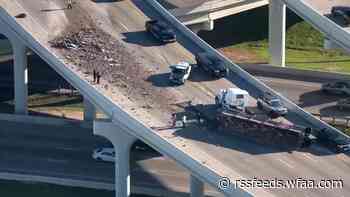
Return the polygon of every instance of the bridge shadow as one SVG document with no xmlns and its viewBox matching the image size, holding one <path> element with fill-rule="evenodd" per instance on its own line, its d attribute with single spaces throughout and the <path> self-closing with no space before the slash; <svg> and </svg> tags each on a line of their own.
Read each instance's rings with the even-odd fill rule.
<svg viewBox="0 0 350 197">
<path fill-rule="evenodd" d="M 29 55 L 28 58 L 28 90 L 29 102 L 40 103 L 38 104 L 30 105 L 30 107 L 53 107 L 65 105 L 69 105 L 78 104 L 82 103 L 82 97 L 78 95 L 72 86 L 64 79 L 58 74 L 45 62 L 41 58 L 36 55 Z M 13 62 L 11 59 L 10 61 L 0 62 L 0 112 L 4 113 L 13 113 L 14 109 L 13 101 L 14 99 L 14 89 L 13 66 Z M 41 104 L 37 99 L 49 99 L 49 104 L 45 103 Z M 31 114 L 40 115 L 42 114 L 32 111 Z M 47 114 L 43 113 L 42 116 L 50 116 Z M 61 93 L 57 92 L 60 88 Z M 63 96 L 65 97 L 65 100 L 62 100 Z M 72 91 L 74 93 L 71 95 Z"/>
<path fill-rule="evenodd" d="M 260 41 L 263 40 L 268 39 L 268 6 L 264 6 L 259 8 L 222 18 L 215 21 L 214 30 L 212 31 L 200 31 L 198 35 L 212 46 L 215 48 L 222 48 L 246 42 Z M 287 8 L 287 19 L 286 23 L 287 29 L 297 23 L 303 20 Z M 241 21 L 248 21 L 244 23 Z"/>
<path fill-rule="evenodd" d="M 128 43 L 134 44 L 146 47 L 159 46 L 164 45 L 159 41 L 157 40 L 151 35 L 147 32 L 145 31 L 138 31 L 134 32 L 130 32 L 122 33 L 125 38 L 122 40 Z"/>
<path fill-rule="evenodd" d="M 204 105 L 193 105 L 191 106 L 185 103 L 182 103 L 178 106 L 183 108 L 183 111 L 176 113 L 177 120 L 181 122 L 182 117 L 185 115 L 188 121 L 184 128 L 179 122 L 174 135 L 200 142 L 214 145 L 214 146 L 232 150 L 253 155 L 269 154 L 274 153 L 285 152 L 290 153 L 294 151 L 303 152 L 308 152 L 317 155 L 323 155 L 335 154 L 328 151 L 324 151 L 319 149 L 315 149 L 313 145 L 309 147 L 301 147 L 297 145 L 293 146 L 286 144 L 288 143 L 278 142 L 274 143 L 268 139 L 264 140 L 261 142 L 250 136 L 244 135 L 236 130 L 240 128 L 246 131 L 251 130 L 252 126 L 237 121 L 236 129 L 224 129 L 223 125 L 227 123 L 219 122 L 215 117 L 215 113 L 212 112 L 217 108 L 214 104 Z M 197 111 L 198 112 L 199 107 L 201 112 L 200 116 L 202 120 L 199 120 Z"/>
</svg>

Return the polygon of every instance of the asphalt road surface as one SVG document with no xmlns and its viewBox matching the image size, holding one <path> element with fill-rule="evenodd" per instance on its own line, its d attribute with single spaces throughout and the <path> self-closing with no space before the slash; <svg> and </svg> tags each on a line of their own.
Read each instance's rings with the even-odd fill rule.
<svg viewBox="0 0 350 197">
<path fill-rule="evenodd" d="M 185 152 L 190 153 L 199 160 L 205 159 L 207 165 L 218 171 L 226 170 L 227 175 L 247 178 L 260 177 L 264 179 L 291 179 L 295 177 L 302 177 L 315 180 L 341 178 L 344 182 L 344 188 L 331 190 L 311 189 L 307 190 L 265 189 L 249 188 L 248 190 L 260 196 L 306 196 L 310 197 L 335 196 L 348 196 L 350 176 L 346 173 L 350 171 L 349 158 L 341 154 L 334 154 L 323 148 L 316 146 L 306 150 L 297 150 L 289 152 L 258 145 L 246 140 L 234 137 L 229 134 L 219 133 L 209 128 L 195 126 L 176 131 L 156 132 L 161 136 Z M 189 40 L 179 35 L 179 43 L 164 46 L 160 46 L 148 35 L 144 31 L 144 23 L 148 17 L 155 18 L 160 18 L 144 1 L 138 0 L 94 4 L 89 1 L 80 1 L 79 14 L 87 13 L 100 19 L 99 23 L 103 29 L 109 32 L 118 39 L 123 41 L 128 49 L 133 50 L 136 56 L 141 57 L 145 67 L 156 69 L 159 74 L 168 73 L 168 65 L 183 60 L 193 61 L 193 53 L 201 51 L 198 47 Z M 60 5 L 61 1 L 49 1 L 39 0 L 34 3 L 24 0 L 16 0 L 17 5 L 7 2 L 17 10 L 23 9 L 32 16 L 35 23 L 28 22 L 27 27 L 38 39 L 44 40 L 42 44 L 47 45 L 45 36 L 50 35 L 45 29 L 49 29 L 52 34 L 62 31 L 65 27 L 59 27 L 66 22 L 72 20 L 65 11 L 44 13 L 40 10 L 49 6 L 56 7 Z M 231 83 L 246 88 L 253 93 L 258 92 L 237 76 L 229 80 L 207 80 L 206 74 L 198 74 L 199 81 L 190 81 L 184 86 L 170 89 L 180 95 L 183 100 L 195 99 L 203 103 L 212 103 L 214 94 L 221 88 L 235 86 Z M 307 124 L 291 113 L 287 118 L 299 124 Z M 61 24 L 52 27 L 53 22 L 61 20 Z M 155 85 L 165 79 L 160 78 L 155 81 Z M 43 29 L 39 33 L 34 27 Z M 21 8 L 15 7 L 21 4 Z M 251 104 L 254 105 L 254 99 Z"/>
<path fill-rule="evenodd" d="M 92 135 L 92 129 L 83 128 L 78 126 L 54 126 L 9 122 L 5 121 L 1 121 L 0 136 L 0 172 L 8 172 L 24 174 L 65 178 L 80 180 L 87 180 L 108 183 L 114 183 L 114 164 L 107 162 L 101 162 L 94 160 L 91 156 L 93 150 L 98 147 L 113 147 L 107 140 Z M 130 162 L 131 166 L 131 180 L 132 186 L 145 187 L 181 192 L 188 192 L 189 185 L 189 173 L 183 168 L 179 166 L 173 161 L 154 152 L 133 149 Z"/>
</svg>

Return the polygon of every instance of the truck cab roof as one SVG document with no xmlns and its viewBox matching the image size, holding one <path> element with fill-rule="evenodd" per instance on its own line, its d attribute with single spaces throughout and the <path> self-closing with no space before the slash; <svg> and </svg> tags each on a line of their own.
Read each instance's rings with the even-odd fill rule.
<svg viewBox="0 0 350 197">
<path fill-rule="evenodd" d="M 170 65 L 170 68 L 173 69 L 183 69 L 184 70 L 188 68 L 189 66 L 190 68 L 190 64 L 187 62 L 183 61 L 181 62 L 180 62 L 176 64 Z"/>
</svg>

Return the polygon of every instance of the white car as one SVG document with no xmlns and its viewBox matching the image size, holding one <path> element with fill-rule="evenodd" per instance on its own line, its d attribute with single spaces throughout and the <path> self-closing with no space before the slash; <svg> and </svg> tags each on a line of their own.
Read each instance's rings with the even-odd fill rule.
<svg viewBox="0 0 350 197">
<path fill-rule="evenodd" d="M 101 161 L 114 162 L 115 160 L 115 153 L 114 148 L 98 148 L 93 151 L 92 157 L 96 160 Z"/>
</svg>

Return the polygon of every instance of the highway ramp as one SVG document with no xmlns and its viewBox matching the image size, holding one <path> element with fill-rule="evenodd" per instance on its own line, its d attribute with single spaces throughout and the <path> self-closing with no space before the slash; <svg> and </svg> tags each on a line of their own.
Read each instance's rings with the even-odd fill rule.
<svg viewBox="0 0 350 197">
<path fill-rule="evenodd" d="M 1 5 L 13 16 L 23 12 L 27 13 L 27 18 L 17 20 L 39 43 L 53 54 L 66 63 L 66 67 L 72 71 L 83 80 L 89 83 L 124 110 L 149 127 L 162 127 L 168 124 L 171 112 L 180 109 L 168 107 L 173 104 L 190 100 L 200 103 L 213 103 L 213 95 L 221 88 L 234 86 L 231 82 L 223 79 L 219 80 L 208 80 L 208 75 L 199 72 L 197 77 L 202 80 L 192 81 L 181 87 L 157 87 L 154 83 L 151 90 L 156 92 L 165 89 L 174 96 L 161 110 L 154 108 L 149 109 L 139 108 L 145 103 L 128 99 L 127 95 L 123 95 L 123 91 L 115 88 L 113 93 L 96 84 L 91 84 L 91 76 L 87 75 L 64 59 L 59 52 L 48 45 L 48 41 L 69 28 L 77 27 L 86 20 L 93 21 L 100 28 L 124 44 L 127 50 L 132 52 L 142 64 L 156 74 L 161 74 L 169 72 L 167 68 L 170 63 L 175 63 L 181 60 L 193 60 L 193 53 L 200 51 L 199 47 L 195 45 L 186 38 L 179 35 L 180 44 L 176 43 L 164 46 L 158 46 L 156 41 L 144 32 L 144 23 L 149 17 L 160 18 L 144 1 L 138 0 L 96 4 L 90 1 L 80 1 L 75 4 L 73 10 L 60 10 L 63 6 L 61 1 L 52 1 L 40 0 L 30 3 L 25 0 L 1 1 Z M 234 137 L 228 134 L 215 132 L 212 128 L 194 126 L 177 131 L 171 130 L 153 130 L 154 133 L 208 168 L 220 175 L 235 178 L 249 178 L 260 177 L 266 179 L 270 178 L 291 179 L 295 177 L 303 177 L 311 179 L 330 179 L 339 178 L 343 179 L 345 184 L 343 189 L 325 191 L 321 190 L 296 190 L 262 189 L 247 189 L 258 196 L 347 196 L 349 192 L 349 159 L 339 159 L 339 155 L 333 154 L 323 148 L 317 146 L 307 150 L 298 150 L 287 152 L 258 145 L 244 139 Z M 322 156 L 322 162 L 307 159 L 309 155 L 318 155 Z M 245 81 L 240 81 L 240 85 L 244 85 Z M 60 25 L 52 25 L 58 21 Z M 148 101 L 146 96 L 144 101 Z"/>
</svg>

